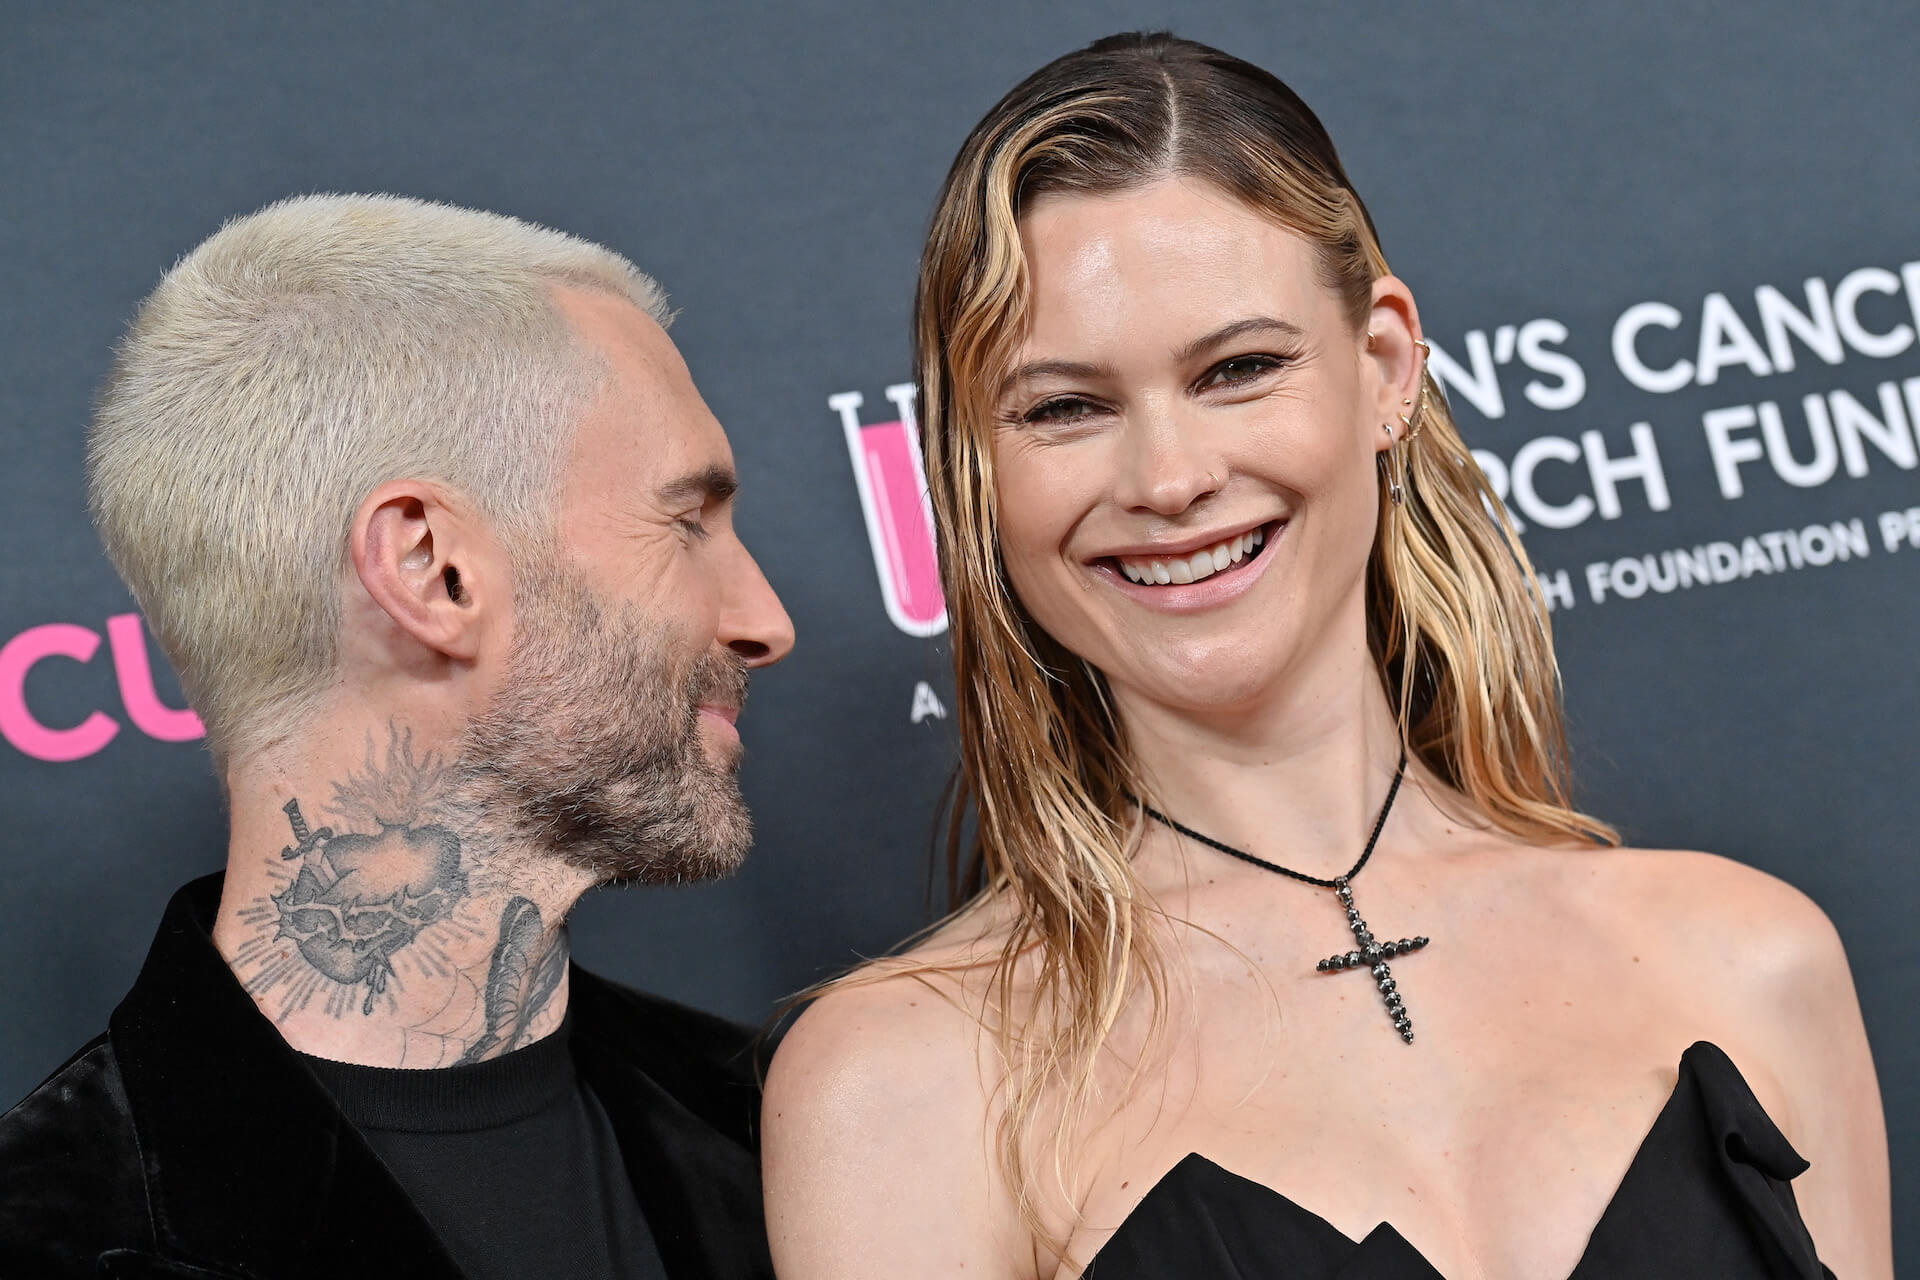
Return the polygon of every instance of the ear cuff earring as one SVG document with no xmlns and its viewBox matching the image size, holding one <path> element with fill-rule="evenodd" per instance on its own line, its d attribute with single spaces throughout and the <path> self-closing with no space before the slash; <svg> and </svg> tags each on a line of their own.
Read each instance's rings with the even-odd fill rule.
<svg viewBox="0 0 1920 1280">
<path fill-rule="evenodd" d="M 1404 397 L 1401 403 L 1411 411 L 1397 414 L 1404 430 L 1396 439 L 1392 424 L 1382 424 L 1392 442 L 1389 448 L 1386 469 L 1389 501 L 1396 507 L 1403 507 L 1406 499 L 1405 478 L 1410 474 L 1408 457 L 1412 443 L 1425 425 L 1421 415 L 1426 403 L 1428 381 L 1423 360 L 1418 401 Z M 1425 339 L 1416 338 L 1414 342 L 1430 359 L 1432 347 Z"/>
<path fill-rule="evenodd" d="M 1428 390 L 1427 370 L 1424 361 L 1421 373 L 1418 403 L 1408 399 L 1403 399 L 1402 403 L 1411 407 L 1411 412 L 1397 415 L 1406 429 L 1405 441 L 1410 441 L 1418 435 L 1424 423 L 1421 419 L 1421 412 L 1425 406 Z M 1415 345 L 1421 347 L 1431 358 L 1431 345 L 1424 339 L 1414 339 Z"/>
<path fill-rule="evenodd" d="M 1405 433 L 1397 436 L 1391 423 L 1383 423 L 1382 428 L 1391 442 L 1385 463 L 1389 500 L 1396 507 L 1404 507 L 1406 494 L 1403 479 L 1407 474 L 1407 459 L 1404 451 L 1419 434 L 1422 427 L 1421 412 L 1425 406 L 1427 391 L 1426 367 L 1423 360 L 1418 404 L 1411 398 L 1403 398 L 1401 403 L 1411 411 L 1397 414 Z M 1430 360 L 1432 349 L 1427 339 L 1416 338 L 1413 343 L 1420 347 Z M 1367 331 L 1369 349 L 1377 337 L 1372 331 Z"/>
</svg>

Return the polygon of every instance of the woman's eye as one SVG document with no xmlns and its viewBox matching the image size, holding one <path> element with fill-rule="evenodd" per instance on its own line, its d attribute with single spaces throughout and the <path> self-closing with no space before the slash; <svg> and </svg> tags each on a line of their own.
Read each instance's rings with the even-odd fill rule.
<svg viewBox="0 0 1920 1280">
<path fill-rule="evenodd" d="M 1232 358 L 1217 365 L 1203 381 L 1203 387 L 1229 386 L 1250 381 L 1278 367 L 1280 362 L 1273 357 L 1261 355 L 1250 355 Z"/>
<path fill-rule="evenodd" d="M 1071 423 L 1093 415 L 1099 411 L 1097 406 L 1091 402 L 1077 397 L 1059 397 L 1041 403 L 1023 415 L 1023 421 L 1030 423 L 1043 423 L 1054 424 Z"/>
</svg>

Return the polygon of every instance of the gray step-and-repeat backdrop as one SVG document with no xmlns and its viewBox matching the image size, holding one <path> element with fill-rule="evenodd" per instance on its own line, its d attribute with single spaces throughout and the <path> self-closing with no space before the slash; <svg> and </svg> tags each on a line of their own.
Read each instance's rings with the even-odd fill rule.
<svg viewBox="0 0 1920 1280">
<path fill-rule="evenodd" d="M 1318 108 L 1376 214 L 1391 261 L 1414 288 L 1463 427 L 1521 523 L 1553 604 L 1585 802 L 1641 843 L 1716 849 L 1807 890 L 1836 920 L 1852 956 L 1891 1114 L 1897 1218 L 1911 1218 L 1920 1166 L 1920 837 L 1914 725 L 1920 708 L 1920 174 L 1913 4 L 1807 5 L 1275 3 L 674 4 L 12 3 L 0 15 L 0 1037 L 0 1099 L 10 1104 L 100 1024 L 133 975 L 170 889 L 222 860 L 222 816 L 189 713 L 95 543 L 82 504 L 82 430 L 113 339 L 162 268 L 228 217 L 294 191 L 387 190 L 501 210 L 606 241 L 660 276 L 685 312 L 673 332 L 738 450 L 746 488 L 741 525 L 798 624 L 796 655 L 755 683 L 746 785 L 763 833 L 748 870 L 723 886 L 596 895 L 577 916 L 578 954 L 609 974 L 753 1021 L 784 994 L 929 919 L 931 813 L 952 757 L 941 602 L 899 425 L 910 390 L 906 323 L 919 237 L 944 166 L 973 120 L 1015 80 L 1054 55 L 1118 28 L 1166 25 L 1270 66 Z M 1920 1229 L 1903 1220 L 1901 1254 L 1920 1264 Z"/>
</svg>

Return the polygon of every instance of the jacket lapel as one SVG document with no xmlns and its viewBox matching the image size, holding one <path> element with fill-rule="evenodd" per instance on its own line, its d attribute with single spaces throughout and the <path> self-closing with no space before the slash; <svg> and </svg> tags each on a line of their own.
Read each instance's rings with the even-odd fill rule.
<svg viewBox="0 0 1920 1280">
<path fill-rule="evenodd" d="M 401 1273 L 427 1280 L 459 1280 L 460 1273 L 425 1220 L 234 977 L 209 936 L 224 877 L 215 874 L 185 886 L 170 904 L 140 977 L 110 1020 L 110 1033 L 126 1087 L 143 1162 L 154 1228 L 164 1254 L 188 1270 L 153 1270 L 130 1256 L 119 1259 L 120 1275 L 193 1275 L 193 1266 L 263 1277 L 333 1277 Z"/>
</svg>

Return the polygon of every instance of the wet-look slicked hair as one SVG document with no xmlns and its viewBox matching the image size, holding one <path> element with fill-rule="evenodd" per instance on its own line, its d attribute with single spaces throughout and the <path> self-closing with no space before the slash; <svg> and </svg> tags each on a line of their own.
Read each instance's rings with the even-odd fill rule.
<svg viewBox="0 0 1920 1280">
<path fill-rule="evenodd" d="M 1009 92 L 967 137 L 941 191 L 921 265 L 915 317 L 923 438 L 951 629 L 963 760 L 949 844 L 974 907 L 994 903 L 1013 923 L 997 959 L 986 1017 L 1007 1068 L 1000 1127 L 1002 1164 L 1030 1225 L 1038 1223 L 1031 1169 L 1063 1171 L 1061 1147 L 1091 1097 L 1095 1061 L 1133 997 L 1147 991 L 1160 1009 L 1167 975 L 1144 920 L 1153 910 L 1132 869 L 1142 787 L 1101 677 L 1039 629 L 1010 585 L 998 549 L 993 450 L 996 393 L 1025 335 L 1031 276 L 1019 236 L 1022 213 L 1043 197 L 1117 194 L 1172 176 L 1206 182 L 1311 244 L 1321 277 L 1359 336 L 1371 311 L 1373 283 L 1389 272 L 1370 217 L 1314 112 L 1274 75 L 1215 49 L 1160 33 L 1111 36 L 1049 64 Z M 1571 807 L 1558 678 L 1545 611 L 1527 559 L 1428 374 L 1417 437 L 1407 444 L 1406 506 L 1389 505 L 1384 456 L 1367 586 L 1368 645 L 1410 753 L 1500 829 L 1537 841 L 1612 840 L 1611 830 Z"/>
<path fill-rule="evenodd" d="M 622 296 L 664 324 L 670 318 L 661 289 L 618 253 L 556 231 L 492 213 L 385 195 L 317 195 L 286 200 L 229 222 L 170 269 L 136 314 L 99 401 L 87 448 L 91 512 L 109 556 L 130 587 L 206 727 L 216 764 L 290 736 L 333 671 L 349 530 L 358 507 L 377 485 L 400 478 L 427 478 L 456 490 L 492 521 L 510 554 L 522 554 L 549 538 L 559 473 L 574 425 L 602 374 L 600 360 L 577 340 L 552 298 L 557 285 Z"/>
</svg>

